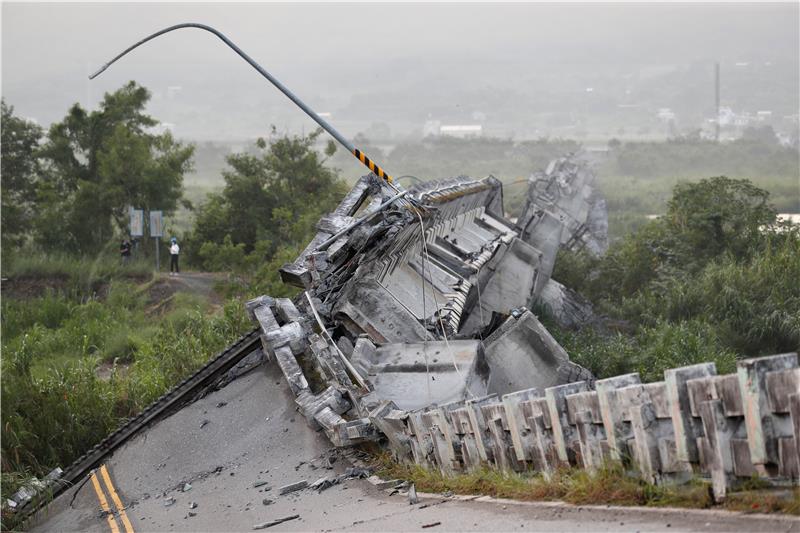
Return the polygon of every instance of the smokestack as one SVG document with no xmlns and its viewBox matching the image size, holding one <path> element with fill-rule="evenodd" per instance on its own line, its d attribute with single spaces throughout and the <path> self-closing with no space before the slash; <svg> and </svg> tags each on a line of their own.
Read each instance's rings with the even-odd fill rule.
<svg viewBox="0 0 800 533">
<path fill-rule="evenodd" d="M 719 121 L 720 113 L 720 66 L 719 62 L 715 62 L 715 110 L 716 114 L 715 123 L 715 141 L 719 143 L 720 129 L 720 125 Z"/>
</svg>

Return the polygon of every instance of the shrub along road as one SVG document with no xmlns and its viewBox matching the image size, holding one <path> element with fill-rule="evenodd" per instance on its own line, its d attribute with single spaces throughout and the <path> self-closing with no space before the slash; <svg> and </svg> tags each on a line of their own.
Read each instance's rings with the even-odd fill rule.
<svg viewBox="0 0 800 533">
<path fill-rule="evenodd" d="M 269 363 L 148 429 L 106 460 L 106 473 L 98 470 L 97 477 L 67 491 L 38 515 L 31 525 L 31 531 L 251 531 L 255 526 L 300 515 L 269 530 L 348 530 L 381 531 L 432 529 L 437 530 L 518 531 L 665 531 L 800 531 L 800 520 L 778 516 L 745 515 L 716 511 L 703 511 L 559 506 L 551 503 L 518 504 L 505 501 L 469 501 L 439 497 L 421 498 L 419 503 L 411 506 L 404 495 L 389 495 L 363 479 L 350 479 L 321 492 L 308 489 L 281 495 L 280 487 L 304 480 L 310 483 L 324 476 L 343 472 L 348 465 L 340 458 L 327 468 L 332 449 L 324 436 L 310 429 L 293 408 L 293 401 L 277 368 Z"/>
</svg>

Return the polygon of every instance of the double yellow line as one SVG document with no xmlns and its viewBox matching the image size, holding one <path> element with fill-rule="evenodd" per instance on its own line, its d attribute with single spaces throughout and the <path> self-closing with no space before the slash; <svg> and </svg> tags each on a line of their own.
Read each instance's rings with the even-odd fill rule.
<svg viewBox="0 0 800 533">
<path fill-rule="evenodd" d="M 134 530 L 128 518 L 121 500 L 116 492 L 105 464 L 100 467 L 99 471 L 107 491 L 110 495 L 123 526 L 126 533 L 134 533 Z M 112 533 L 121 533 L 113 512 L 110 507 L 96 470 L 94 470 L 90 475 L 91 480 L 102 510 L 106 513 L 107 520 Z"/>
</svg>

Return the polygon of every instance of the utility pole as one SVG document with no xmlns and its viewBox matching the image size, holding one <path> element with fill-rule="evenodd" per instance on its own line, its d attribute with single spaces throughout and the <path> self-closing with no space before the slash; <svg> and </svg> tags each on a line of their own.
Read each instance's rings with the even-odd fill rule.
<svg viewBox="0 0 800 533">
<path fill-rule="evenodd" d="M 720 131 L 720 122 L 719 124 L 720 116 L 720 66 L 719 62 L 715 62 L 715 111 L 716 115 L 715 122 L 715 142 L 719 143 Z"/>
</svg>

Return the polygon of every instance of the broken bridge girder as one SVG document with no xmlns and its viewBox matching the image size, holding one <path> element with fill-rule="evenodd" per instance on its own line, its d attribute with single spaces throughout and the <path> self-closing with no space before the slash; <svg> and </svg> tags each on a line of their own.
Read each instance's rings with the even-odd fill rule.
<svg viewBox="0 0 800 533">
<path fill-rule="evenodd" d="M 323 428 L 337 444 L 361 438 L 357 430 L 345 427 L 346 421 L 366 420 L 374 432 L 378 430 L 364 416 L 387 400 L 404 410 L 483 397 L 497 391 L 519 390 L 534 385 L 542 388 L 592 376 L 573 363 L 532 314 L 526 311 L 549 278 L 560 237 L 545 251 L 534 248 L 503 215 L 502 184 L 493 177 L 476 180 L 465 177 L 416 184 L 406 194 L 427 209 L 417 213 L 391 203 L 398 196 L 382 182 L 368 175 L 361 178 L 332 213 L 320 219 L 317 235 L 295 261 L 281 268 L 283 279 L 305 289 L 304 299 L 297 304 L 304 319 L 290 321 L 271 312 L 279 303 L 265 297 L 249 305 L 262 310 L 252 314 L 264 328 L 275 332 L 263 335 L 266 349 L 273 351 L 291 387 L 313 425 Z M 351 410 L 335 413 L 319 396 L 325 388 L 311 383 L 320 380 L 342 390 L 351 403 Z M 503 376 L 504 363 L 498 354 L 510 344 L 521 351 L 520 366 Z M 479 333 L 499 317 L 512 315 L 493 337 L 482 340 Z M 550 226 L 536 226 L 536 235 L 550 232 Z M 303 371 L 320 374 L 317 378 L 303 377 Z M 319 325 L 321 336 L 314 333 L 311 324 Z M 305 336 L 307 343 L 291 339 Z"/>
</svg>

